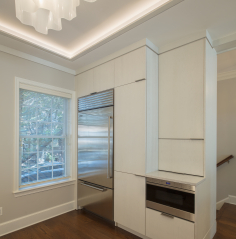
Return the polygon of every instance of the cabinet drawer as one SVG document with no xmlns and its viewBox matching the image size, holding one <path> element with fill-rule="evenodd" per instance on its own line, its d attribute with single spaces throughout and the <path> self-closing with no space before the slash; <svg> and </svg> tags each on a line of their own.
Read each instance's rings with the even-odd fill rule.
<svg viewBox="0 0 236 239">
<path fill-rule="evenodd" d="M 169 171 L 172 172 L 189 174 L 194 175 L 204 176 L 204 140 L 179 140 L 159 139 L 159 170 Z"/>
<path fill-rule="evenodd" d="M 151 238 L 152 239 L 194 239 L 194 223 L 183 220 L 175 217 L 171 218 L 163 215 L 162 214 L 161 212 L 146 208 L 146 236 Z"/>
</svg>

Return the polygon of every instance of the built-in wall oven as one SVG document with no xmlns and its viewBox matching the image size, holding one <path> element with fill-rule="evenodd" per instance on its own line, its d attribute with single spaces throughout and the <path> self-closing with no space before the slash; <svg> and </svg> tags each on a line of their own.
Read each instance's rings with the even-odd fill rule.
<svg viewBox="0 0 236 239">
<path fill-rule="evenodd" d="M 195 186 L 173 182 L 150 178 L 146 178 L 146 207 L 152 209 L 162 212 L 165 215 L 171 217 L 177 217 L 194 222 L 195 220 Z"/>
</svg>

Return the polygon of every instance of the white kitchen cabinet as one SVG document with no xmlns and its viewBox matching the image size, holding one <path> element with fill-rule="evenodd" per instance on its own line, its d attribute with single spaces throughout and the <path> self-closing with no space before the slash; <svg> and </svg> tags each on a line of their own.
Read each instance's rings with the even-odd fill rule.
<svg viewBox="0 0 236 239">
<path fill-rule="evenodd" d="M 128 53 L 115 59 L 115 87 L 123 85 L 134 82 L 141 79 L 146 79 L 146 47 L 142 47 L 138 49 Z"/>
<path fill-rule="evenodd" d="M 202 176 L 204 176 L 204 140 L 179 140 L 163 139 L 159 139 L 159 170 L 188 174 Z"/>
<path fill-rule="evenodd" d="M 93 69 L 91 70 L 89 70 L 77 76 L 76 77 L 76 88 L 77 96 L 78 98 L 84 96 L 88 95 L 94 92 L 94 73 Z"/>
<path fill-rule="evenodd" d="M 94 91 L 97 92 L 98 92 L 114 88 L 115 84 L 115 61 L 113 60 L 98 66 L 95 68 L 94 69 Z"/>
<path fill-rule="evenodd" d="M 115 222 L 124 226 L 141 234 L 145 235 L 145 212 L 146 208 L 145 203 L 145 177 L 136 176 L 131 174 L 123 173 L 119 172 L 115 172 L 114 183 L 114 210 Z"/>
<path fill-rule="evenodd" d="M 174 217 L 170 217 L 164 216 L 161 212 L 146 208 L 146 236 L 152 239 L 194 239 L 194 223 Z"/>
<path fill-rule="evenodd" d="M 205 40 L 200 40 L 180 48 L 174 49 L 159 56 L 160 63 L 159 64 L 159 138 L 186 139 L 198 138 L 203 139 L 204 137 L 204 76 L 205 72 L 204 59 L 205 55 L 204 48 Z"/>
<path fill-rule="evenodd" d="M 145 175 L 146 147 L 146 81 L 142 81 L 115 88 L 115 108 L 114 106 L 115 113 L 114 130 L 115 128 L 114 141 L 115 145 L 114 150 L 114 156 L 115 170 L 118 171 L 142 175 Z"/>
</svg>

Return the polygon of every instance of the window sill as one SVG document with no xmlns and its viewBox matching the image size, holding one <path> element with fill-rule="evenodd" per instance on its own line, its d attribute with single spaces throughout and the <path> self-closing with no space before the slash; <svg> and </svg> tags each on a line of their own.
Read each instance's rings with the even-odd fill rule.
<svg viewBox="0 0 236 239">
<path fill-rule="evenodd" d="M 59 180 L 55 182 L 46 183 L 35 186 L 26 187 L 26 188 L 15 191 L 13 193 L 15 197 L 19 197 L 28 195 L 37 193 L 54 189 L 67 186 L 74 185 L 76 182 L 76 180 L 69 179 L 65 179 L 63 180 Z"/>
</svg>

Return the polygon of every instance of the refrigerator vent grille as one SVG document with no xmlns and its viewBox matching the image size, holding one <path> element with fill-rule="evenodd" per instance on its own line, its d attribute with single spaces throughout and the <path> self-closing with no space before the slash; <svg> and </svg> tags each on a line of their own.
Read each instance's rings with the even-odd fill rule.
<svg viewBox="0 0 236 239">
<path fill-rule="evenodd" d="M 79 98 L 78 103 L 78 110 L 79 112 L 88 110 L 95 109 L 99 108 L 112 106 L 114 105 L 113 94 L 113 89 L 111 90 L 106 91 L 99 93 L 93 94 L 85 97 Z"/>
</svg>

